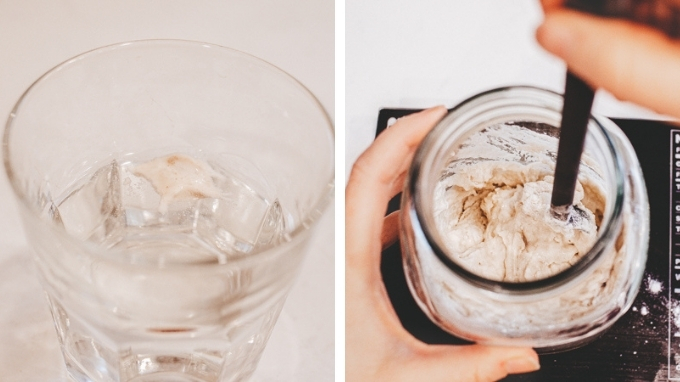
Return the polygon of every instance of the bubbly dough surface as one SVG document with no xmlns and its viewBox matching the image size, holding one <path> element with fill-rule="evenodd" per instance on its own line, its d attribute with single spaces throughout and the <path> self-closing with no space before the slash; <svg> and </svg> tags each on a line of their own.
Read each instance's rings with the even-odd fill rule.
<svg viewBox="0 0 680 382">
<path fill-rule="evenodd" d="M 502 130 L 491 129 L 471 137 L 468 145 L 462 146 L 458 156 L 447 168 L 435 190 L 435 221 L 450 257 L 467 269 L 488 279 L 511 282 L 522 282 L 540 279 L 556 274 L 576 263 L 591 247 L 596 240 L 605 200 L 599 187 L 587 182 L 589 177 L 580 177 L 576 189 L 574 203 L 576 222 L 563 222 L 553 217 L 550 211 L 550 202 L 553 178 L 554 159 L 545 152 L 545 137 L 523 129 L 504 125 Z"/>
<path fill-rule="evenodd" d="M 490 187 L 467 191 L 450 189 L 448 195 L 448 227 L 445 239 L 449 248 L 457 261 L 473 272 L 490 279 L 514 282 L 537 280 L 557 273 L 572 265 L 589 250 L 596 237 L 597 231 L 594 214 L 580 203 L 584 190 L 580 186 L 575 199 L 580 202 L 575 206 L 586 213 L 585 223 L 576 230 L 572 224 L 559 221 L 551 216 L 549 209 L 552 184 L 552 177 L 510 186 Z"/>
</svg>

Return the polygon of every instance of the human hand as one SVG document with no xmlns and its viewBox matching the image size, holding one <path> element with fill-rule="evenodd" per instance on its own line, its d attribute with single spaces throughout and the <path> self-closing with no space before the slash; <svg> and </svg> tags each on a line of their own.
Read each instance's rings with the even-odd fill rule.
<svg viewBox="0 0 680 382">
<path fill-rule="evenodd" d="M 564 0 L 541 0 L 546 15 L 543 24 L 537 29 L 536 38 L 545 49 L 563 59 L 570 70 L 595 88 L 604 88 L 620 99 L 633 102 L 664 114 L 680 118 L 680 109 L 677 96 L 680 85 L 680 40 L 673 40 L 661 32 L 651 27 L 624 20 L 603 18 L 566 9 L 561 6 Z"/>
<path fill-rule="evenodd" d="M 511 374 L 538 370 L 538 355 L 530 348 L 491 347 L 477 345 L 454 346 L 448 345 L 427 345 L 412 337 L 401 325 L 387 295 L 380 272 L 381 250 L 397 240 L 398 234 L 398 211 L 384 218 L 389 200 L 402 189 L 406 174 L 416 148 L 423 138 L 446 113 L 447 109 L 441 106 L 402 118 L 378 137 L 356 162 L 352 170 L 346 189 L 346 342 L 345 346 L 346 374 L 347 381 L 495 381 Z"/>
</svg>

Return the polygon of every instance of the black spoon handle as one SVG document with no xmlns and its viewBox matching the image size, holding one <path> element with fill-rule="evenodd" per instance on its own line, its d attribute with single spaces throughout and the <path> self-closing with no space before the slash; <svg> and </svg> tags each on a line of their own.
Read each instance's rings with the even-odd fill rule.
<svg viewBox="0 0 680 382">
<path fill-rule="evenodd" d="M 553 210 L 570 206 L 573 202 L 574 192 L 578 175 L 580 160 L 583 149 L 591 109 L 595 92 L 589 85 L 568 70 L 567 74 L 561 125 L 551 202 Z"/>
</svg>

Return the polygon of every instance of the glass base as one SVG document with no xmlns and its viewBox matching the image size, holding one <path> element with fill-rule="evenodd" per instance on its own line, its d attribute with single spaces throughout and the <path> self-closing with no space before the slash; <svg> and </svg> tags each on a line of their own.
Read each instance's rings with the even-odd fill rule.
<svg viewBox="0 0 680 382">
<path fill-rule="evenodd" d="M 131 382 L 148 381 L 239 382 L 248 380 L 255 370 L 274 324 L 283 304 L 283 300 L 276 303 L 270 311 L 239 326 L 231 326 L 219 335 L 213 333 L 206 337 L 169 338 L 159 339 L 157 333 L 143 341 L 115 343 L 111 338 L 87 325 L 76 316 L 67 314 L 61 305 L 54 298 L 48 298 L 52 311 L 66 366 L 72 381 L 79 382 Z M 223 338 L 228 338 L 231 334 L 230 341 L 226 342 Z M 176 337 L 177 333 L 171 333 L 167 335 Z"/>
<path fill-rule="evenodd" d="M 206 359 L 201 359 L 195 355 L 141 355 L 127 357 L 121 364 L 120 377 L 108 374 L 111 371 L 104 368 L 86 371 L 72 356 L 65 354 L 66 366 L 72 381 L 79 382 L 119 381 L 134 382 L 215 382 L 224 380 L 229 381 L 245 381 L 254 372 L 257 360 L 250 367 L 240 370 L 236 373 L 222 378 L 220 374 L 222 366 Z M 99 375 L 91 375 L 93 372 Z"/>
<path fill-rule="evenodd" d="M 159 381 L 174 382 L 203 382 L 207 380 L 196 378 L 182 374 L 160 372 L 162 373 L 154 373 L 150 375 L 146 375 L 135 378 L 130 380 L 130 382 L 155 382 Z"/>
</svg>

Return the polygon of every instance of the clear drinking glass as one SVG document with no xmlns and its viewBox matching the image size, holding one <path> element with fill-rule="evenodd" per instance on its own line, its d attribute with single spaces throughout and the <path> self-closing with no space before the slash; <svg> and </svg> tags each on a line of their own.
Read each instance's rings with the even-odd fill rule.
<svg viewBox="0 0 680 382">
<path fill-rule="evenodd" d="M 125 43 L 96 49 L 69 60 L 44 74 L 26 91 L 10 114 L 4 137 L 4 165 L 19 204 L 23 222 L 49 302 L 68 371 L 77 381 L 243 381 L 252 374 L 297 272 L 314 224 L 329 202 L 333 190 L 334 132 L 331 120 L 314 96 L 295 79 L 264 61 L 238 51 L 198 42 L 160 40 Z"/>
<path fill-rule="evenodd" d="M 579 174 L 577 193 L 583 195 L 581 207 L 592 211 L 596 229 L 589 228 L 593 241 L 582 248 L 578 257 L 567 251 L 568 258 L 553 259 L 548 256 L 554 236 L 547 224 L 566 224 L 542 219 L 534 231 L 524 218 L 523 211 L 539 211 L 549 218 L 549 192 L 532 194 L 526 191 L 541 186 L 551 192 L 563 99 L 556 93 L 532 87 L 507 87 L 484 92 L 459 104 L 430 132 L 416 152 L 402 197 L 401 236 L 405 271 L 410 289 L 423 311 L 440 327 L 460 337 L 488 345 L 530 346 L 544 352 L 564 350 L 586 343 L 608 328 L 629 309 L 637 293 L 644 272 L 649 234 L 649 208 L 643 176 L 635 153 L 628 139 L 615 124 L 605 118 L 591 117 L 589 124 Z M 561 227 L 570 235 L 584 229 L 576 219 Z M 510 227 L 507 231 L 495 230 L 501 220 Z M 517 254 L 518 248 L 535 257 L 525 259 Z M 464 206 L 460 213 L 459 194 Z M 520 277 L 507 277 L 515 271 Z M 515 195 L 506 200 L 500 195 Z"/>
</svg>

